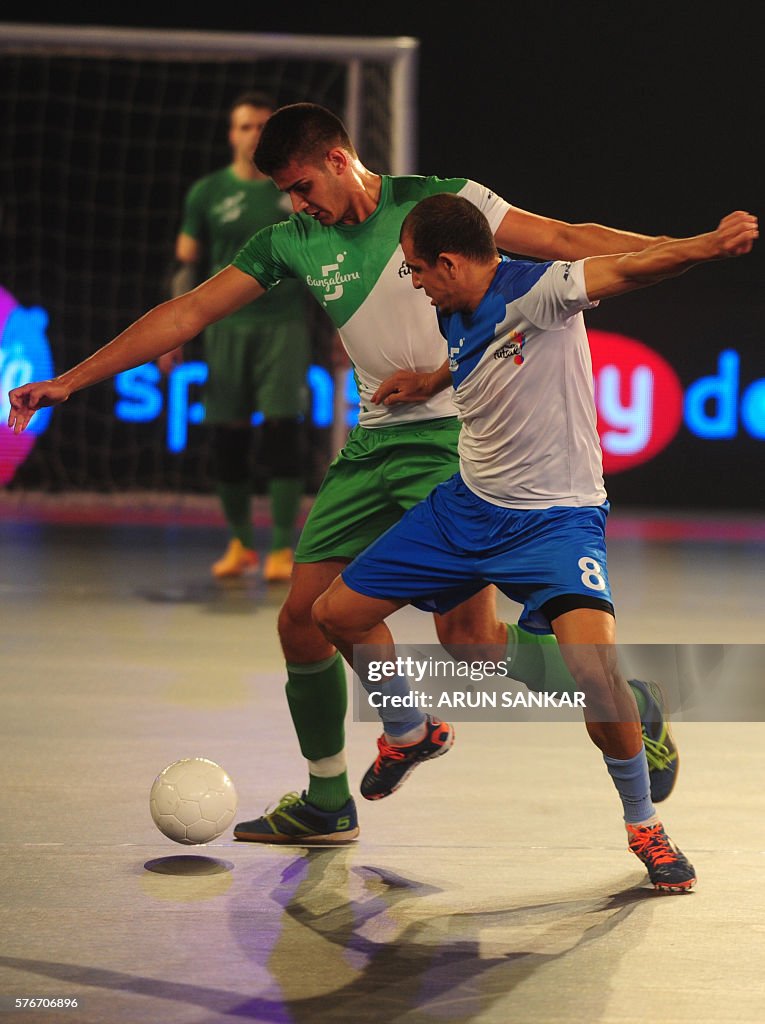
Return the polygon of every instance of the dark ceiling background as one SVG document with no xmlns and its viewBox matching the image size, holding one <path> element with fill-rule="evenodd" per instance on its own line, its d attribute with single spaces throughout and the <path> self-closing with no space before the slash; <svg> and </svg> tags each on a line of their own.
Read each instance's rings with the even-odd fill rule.
<svg viewBox="0 0 765 1024">
<path fill-rule="evenodd" d="M 590 220 L 649 233 L 692 234 L 711 228 L 729 210 L 741 208 L 763 213 L 763 57 L 757 4 L 735 2 L 710 7 L 687 3 L 470 3 L 448 13 L 442 3 L 298 2 L 278 5 L 250 4 L 171 8 L 78 3 L 30 18 L 30 8 L 13 1 L 2 6 L 0 21 L 335 35 L 413 36 L 419 40 L 418 172 L 429 174 L 467 176 L 487 184 L 518 206 L 573 222 Z M 763 242 L 745 259 L 695 270 L 683 280 L 609 302 L 589 316 L 590 325 L 641 337 L 671 361 L 685 390 L 696 379 L 717 372 L 719 353 L 730 346 L 740 351 L 740 382 L 736 382 L 736 403 L 754 383 L 758 402 L 765 393 Z M 652 463 L 609 480 L 609 491 L 616 499 L 636 504 L 763 505 L 761 474 L 765 412 L 757 406 L 759 436 L 740 423 L 732 439 L 700 441 L 683 427 L 676 441 Z"/>
<path fill-rule="evenodd" d="M 517 205 L 570 220 L 592 219 L 649 232 L 685 233 L 699 231 L 732 207 L 758 208 L 762 191 L 762 152 L 763 61 L 757 4 L 733 3 L 706 8 L 687 3 L 473 3 L 446 14 L 443 3 L 300 2 L 287 4 L 191 5 L 142 6 L 78 3 L 29 19 L 30 7 L 5 3 L 0 20 L 312 34 L 411 35 L 420 40 L 419 125 L 419 172 L 468 175 L 495 187 Z"/>
</svg>

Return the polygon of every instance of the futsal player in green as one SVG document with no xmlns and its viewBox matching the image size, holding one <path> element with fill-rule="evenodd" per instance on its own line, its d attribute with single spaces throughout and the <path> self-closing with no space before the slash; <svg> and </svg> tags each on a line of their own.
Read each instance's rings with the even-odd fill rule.
<svg viewBox="0 0 765 1024">
<path fill-rule="evenodd" d="M 10 426 L 22 431 L 36 408 L 66 400 L 71 393 L 181 346 L 208 326 L 258 298 L 285 276 L 302 280 L 336 326 L 354 367 L 360 398 L 360 420 L 326 474 L 298 543 L 289 592 L 279 615 L 279 635 L 287 667 L 286 696 L 309 777 L 305 792 L 286 795 L 273 812 L 235 826 L 236 837 L 253 842 L 343 843 L 358 836 L 357 810 L 350 792 L 344 748 L 347 689 L 344 661 L 312 620 L 312 605 L 349 562 L 458 467 L 457 444 L 459 428 L 443 341 L 430 303 L 413 288 L 398 237 L 404 217 L 423 197 L 440 192 L 458 193 L 473 202 L 487 216 L 500 250 L 546 259 L 569 259 L 641 249 L 661 239 L 593 224 L 569 224 L 515 208 L 485 187 L 467 179 L 376 174 L 363 164 L 341 121 L 325 107 L 303 102 L 278 109 L 265 124 L 254 161 L 291 200 L 295 216 L 258 232 L 227 267 L 189 293 L 159 305 L 86 360 L 52 380 L 24 385 L 11 391 Z M 506 646 L 510 676 L 536 689 L 575 688 L 552 636 L 540 637 L 497 620 L 494 589 L 489 587 L 434 620 L 439 641 L 448 648 L 475 642 Z M 656 693 L 647 683 L 632 683 L 642 720 L 654 802 L 667 798 L 675 782 L 677 757 Z M 440 736 L 436 726 L 422 740 L 422 758 L 430 757 Z"/>
<path fill-rule="evenodd" d="M 208 374 L 204 389 L 205 423 L 211 427 L 215 485 L 231 537 L 224 555 L 211 566 L 216 578 L 236 577 L 258 566 L 251 514 L 252 487 L 250 457 L 253 434 L 251 415 L 256 410 L 263 414 L 259 459 L 266 471 L 271 517 L 271 545 L 262 571 L 265 581 L 289 581 L 292 569 L 297 517 L 304 488 L 301 446 L 301 419 L 306 407 L 311 340 L 307 315 L 308 294 L 297 281 L 286 279 L 255 305 L 248 305 L 205 330 L 203 342 Z M 173 278 L 174 297 L 194 288 L 200 263 L 204 260 L 213 274 L 227 266 L 247 240 L 261 228 L 287 218 L 292 206 L 252 160 L 263 127 L 276 106 L 266 94 L 251 92 L 238 96 L 230 106 L 228 138 L 233 162 L 193 183 L 187 194 L 175 254 L 179 266 Z M 182 347 L 160 357 L 159 368 L 168 374 L 182 358 Z"/>
</svg>

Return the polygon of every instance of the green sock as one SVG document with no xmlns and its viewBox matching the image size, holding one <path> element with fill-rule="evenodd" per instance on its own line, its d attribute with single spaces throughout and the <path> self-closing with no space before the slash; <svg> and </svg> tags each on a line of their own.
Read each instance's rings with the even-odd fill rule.
<svg viewBox="0 0 765 1024">
<path fill-rule="evenodd" d="M 230 483 L 219 481 L 216 485 L 216 490 L 221 502 L 225 518 L 233 536 L 238 539 L 247 549 L 254 549 L 254 536 L 251 518 L 251 487 L 249 481 Z"/>
<path fill-rule="evenodd" d="M 294 546 L 295 526 L 303 492 L 303 480 L 299 478 L 275 478 L 269 481 L 268 487 L 271 505 L 272 531 L 271 551 Z"/>
<path fill-rule="evenodd" d="M 329 778 L 322 778 L 309 774 L 309 784 L 306 795 L 310 803 L 324 810 L 331 811 L 339 810 L 351 797 L 347 770 L 340 775 Z"/>
<path fill-rule="evenodd" d="M 524 683 L 530 690 L 541 692 L 576 693 L 577 686 L 561 655 L 556 638 L 553 634 L 537 635 L 524 630 L 516 624 L 508 624 L 507 657 L 510 676 Z"/>
<path fill-rule="evenodd" d="M 527 632 L 516 624 L 507 624 L 508 631 L 507 650 L 507 658 L 511 677 L 521 681 L 531 690 L 539 692 L 575 692 L 578 688 L 560 653 L 556 637 L 552 634 L 537 635 Z M 641 719 L 646 710 L 647 701 L 643 691 L 629 683 L 634 696 Z"/>
<path fill-rule="evenodd" d="M 324 661 L 307 665 L 287 664 L 288 680 L 285 688 L 291 715 L 303 756 L 310 761 L 317 761 L 334 756 L 343 750 L 345 743 L 344 724 L 348 701 L 345 667 L 339 652 Z M 337 810 L 351 797 L 346 771 L 326 779 L 310 775 L 307 796 L 310 802 L 326 810 Z"/>
</svg>

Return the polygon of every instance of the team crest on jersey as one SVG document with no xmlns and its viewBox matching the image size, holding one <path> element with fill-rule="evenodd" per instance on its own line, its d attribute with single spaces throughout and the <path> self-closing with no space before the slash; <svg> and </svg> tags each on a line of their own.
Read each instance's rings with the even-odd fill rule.
<svg viewBox="0 0 765 1024">
<path fill-rule="evenodd" d="M 352 281 L 360 280 L 360 272 L 340 273 L 340 266 L 344 261 L 347 253 L 340 253 L 336 255 L 336 262 L 321 266 L 321 275 L 317 278 L 306 274 L 306 283 L 309 288 L 319 288 L 324 292 L 322 302 L 325 307 L 328 302 L 335 301 L 341 298 L 344 292 L 344 285 Z"/>
<path fill-rule="evenodd" d="M 510 334 L 507 342 L 494 352 L 493 358 L 497 360 L 511 358 L 516 365 L 520 365 L 524 362 L 523 349 L 526 339 L 524 333 L 513 330 Z"/>
<path fill-rule="evenodd" d="M 449 354 L 448 367 L 450 372 L 456 372 L 459 367 L 458 358 L 466 339 L 463 337 L 459 339 L 456 345 L 451 347 L 449 350 Z"/>
<path fill-rule="evenodd" d="M 241 191 L 227 197 L 213 207 L 213 214 L 221 224 L 229 223 L 238 220 L 241 216 L 243 211 L 246 196 L 244 191 Z"/>
</svg>

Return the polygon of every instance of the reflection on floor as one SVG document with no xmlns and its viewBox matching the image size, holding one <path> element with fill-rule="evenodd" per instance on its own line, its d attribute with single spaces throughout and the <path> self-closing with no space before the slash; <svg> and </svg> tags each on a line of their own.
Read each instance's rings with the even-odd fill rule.
<svg viewBox="0 0 765 1024">
<path fill-rule="evenodd" d="M 578 722 L 459 721 L 454 751 L 417 771 L 392 799 L 360 804 L 361 837 L 352 846 L 324 851 L 235 843 L 230 832 L 206 847 L 178 847 L 158 833 L 148 813 L 148 789 L 159 770 L 178 757 L 203 755 L 222 763 L 237 785 L 242 817 L 250 817 L 307 780 L 283 696 L 284 676 L 275 625 L 285 586 L 267 586 L 258 578 L 214 584 L 207 572 L 225 543 L 207 504 L 185 515 L 128 507 L 83 518 L 18 505 L 0 508 L 0 635 L 3 897 L 0 906 L 0 1007 L 9 1021 L 214 1023 L 229 1020 L 323 1024 L 473 1022 L 548 1024 L 643 1021 L 761 1023 L 765 1016 L 763 900 L 753 882 L 765 869 L 765 817 L 762 800 L 765 726 L 757 720 L 679 721 L 675 728 L 683 759 L 679 785 L 661 813 L 699 872 L 699 887 L 690 896 L 657 896 L 625 846 L 618 804 L 600 758 Z M 612 515 L 610 566 L 621 641 L 642 658 L 644 645 L 692 645 L 705 655 L 693 672 L 710 672 L 724 653 L 762 643 L 765 522 L 752 518 Z M 377 726 L 348 718 L 348 756 L 354 787 L 374 754 Z M 404 609 L 391 620 L 398 640 L 415 645 L 436 643 L 429 617 Z M 77 1008 L 15 1009 L 15 999 L 78 1000 Z M 519 609 L 501 598 L 501 612 L 513 620 Z"/>
</svg>

